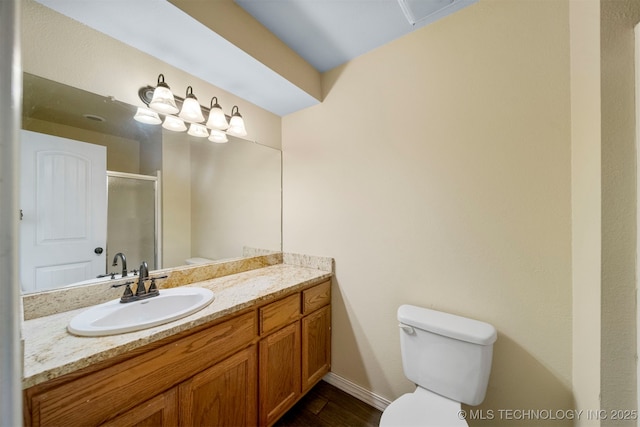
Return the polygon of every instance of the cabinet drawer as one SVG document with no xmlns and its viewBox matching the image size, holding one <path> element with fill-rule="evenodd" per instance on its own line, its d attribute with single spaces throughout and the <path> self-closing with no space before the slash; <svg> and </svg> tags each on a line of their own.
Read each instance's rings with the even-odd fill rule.
<svg viewBox="0 0 640 427">
<path fill-rule="evenodd" d="M 260 308 L 259 314 L 260 320 L 260 334 L 263 335 L 268 333 L 299 319 L 300 317 L 300 293 L 295 294 Z"/>
<path fill-rule="evenodd" d="M 32 399 L 32 422 L 34 426 L 59 425 L 97 425 L 112 418 L 120 412 L 126 411 L 186 379 L 252 342 L 256 336 L 257 329 L 255 312 L 250 312 L 224 322 L 155 349 L 118 364 L 46 391 L 34 395 Z"/>
<path fill-rule="evenodd" d="M 331 282 L 328 281 L 308 289 L 302 292 L 303 310 L 303 314 L 307 314 L 321 307 L 330 303 L 330 296 Z"/>
</svg>

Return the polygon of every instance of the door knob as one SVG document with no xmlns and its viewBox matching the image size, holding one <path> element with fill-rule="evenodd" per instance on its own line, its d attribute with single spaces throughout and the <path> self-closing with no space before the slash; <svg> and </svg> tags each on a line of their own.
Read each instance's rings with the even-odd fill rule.
<svg viewBox="0 0 640 427">
<path fill-rule="evenodd" d="M 103 248 L 101 247 L 96 247 L 94 250 L 94 252 L 98 255 L 99 255 L 103 253 Z"/>
</svg>

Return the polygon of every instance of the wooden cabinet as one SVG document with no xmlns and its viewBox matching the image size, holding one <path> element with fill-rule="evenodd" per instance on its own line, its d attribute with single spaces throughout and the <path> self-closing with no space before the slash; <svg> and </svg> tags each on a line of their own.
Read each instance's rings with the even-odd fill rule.
<svg viewBox="0 0 640 427">
<path fill-rule="evenodd" d="M 302 393 L 306 392 L 314 385 L 330 370 L 331 342 L 331 313 L 330 306 L 325 306 L 302 319 L 301 325 L 302 331 Z"/>
<path fill-rule="evenodd" d="M 297 321 L 268 336 L 260 342 L 260 425 L 271 425 L 297 401 L 301 394 L 300 358 L 301 353 L 300 340 L 300 325 Z"/>
<path fill-rule="evenodd" d="M 179 425 L 178 410 L 178 389 L 175 387 L 168 391 L 157 396 L 119 416 L 112 420 L 100 425 L 104 427 L 130 426 L 135 427 L 169 427 Z"/>
<path fill-rule="evenodd" d="M 197 427 L 202 426 L 255 426 L 257 421 L 257 374 L 256 346 L 254 345 L 246 349 L 181 383 L 179 387 L 181 425 Z"/>
<path fill-rule="evenodd" d="M 330 370 L 330 282 L 325 282 L 261 308 L 259 321 L 261 334 L 260 349 L 259 424 L 270 426 L 295 404 L 299 398 L 321 379 Z"/>
<path fill-rule="evenodd" d="M 302 293 L 302 311 L 304 315 L 310 314 L 313 311 L 330 303 L 330 281 L 328 281 L 305 290 Z"/>
<path fill-rule="evenodd" d="M 301 304 L 300 303 L 300 294 L 297 293 L 259 309 L 260 317 L 259 321 L 260 329 L 260 335 L 264 336 L 294 321 L 297 321 L 300 317 Z"/>
<path fill-rule="evenodd" d="M 254 312 L 249 312 L 192 334 L 146 351 L 142 349 L 136 350 L 136 356 L 94 372 L 79 371 L 58 379 L 25 390 L 25 425 L 50 426 L 100 425 L 129 411 L 146 404 L 157 395 L 166 391 L 191 377 L 195 374 L 225 359 L 244 347 L 255 343 L 257 339 L 257 320 Z"/>
<path fill-rule="evenodd" d="M 185 332 L 117 357 L 24 390 L 24 425 L 39 426 L 68 425 L 98 426 L 238 426 L 271 425 L 279 418 L 330 369 L 330 281 L 287 295 L 265 305 L 247 308 L 240 314 L 199 327 L 192 333 Z"/>
</svg>

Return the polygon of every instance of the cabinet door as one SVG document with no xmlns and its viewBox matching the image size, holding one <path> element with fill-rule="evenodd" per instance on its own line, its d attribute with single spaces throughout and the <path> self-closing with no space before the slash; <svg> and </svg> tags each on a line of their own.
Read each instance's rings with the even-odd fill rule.
<svg viewBox="0 0 640 427">
<path fill-rule="evenodd" d="M 124 361 L 109 367 L 83 376 L 73 375 L 75 379 L 56 387 L 37 386 L 27 390 L 27 399 L 31 412 L 31 421 L 34 427 L 45 426 L 62 426 L 97 425 L 111 419 L 114 414 L 122 413 L 143 404 L 163 390 L 167 390 L 236 352 L 254 341 L 257 330 L 257 317 L 255 312 L 248 312 L 190 335 L 143 353 Z"/>
<path fill-rule="evenodd" d="M 137 406 L 112 420 L 102 424 L 102 427 L 114 427 L 118 426 L 137 427 L 166 427 L 178 425 L 178 389 L 175 387 L 166 392 L 151 399 Z"/>
<path fill-rule="evenodd" d="M 296 322 L 262 339 L 260 343 L 260 382 L 259 386 L 260 406 L 260 425 L 270 425 L 275 421 L 296 402 L 301 393 L 300 380 L 300 322 Z"/>
<path fill-rule="evenodd" d="M 325 306 L 302 319 L 302 391 L 305 392 L 318 382 L 330 369 L 331 343 L 331 331 L 330 306 Z"/>
<path fill-rule="evenodd" d="M 255 426 L 257 419 L 257 347 L 253 345 L 248 348 L 211 367 L 180 384 L 180 424 L 186 426 Z"/>
</svg>

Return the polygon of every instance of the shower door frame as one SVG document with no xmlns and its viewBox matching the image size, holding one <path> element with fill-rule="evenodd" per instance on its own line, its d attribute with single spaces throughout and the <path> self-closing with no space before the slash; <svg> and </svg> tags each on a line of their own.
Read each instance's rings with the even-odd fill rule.
<svg viewBox="0 0 640 427">
<path fill-rule="evenodd" d="M 161 181 L 161 171 L 157 170 L 155 176 L 112 171 L 106 171 L 107 179 L 105 183 L 107 187 L 107 208 L 109 203 L 108 196 L 109 177 L 123 178 L 128 179 L 135 179 L 154 182 L 155 200 L 155 241 L 154 262 L 157 270 L 162 268 L 162 212 L 161 208 L 162 204 L 161 196 L 162 192 Z M 107 222 L 107 239 L 108 237 L 108 224 Z"/>
</svg>

